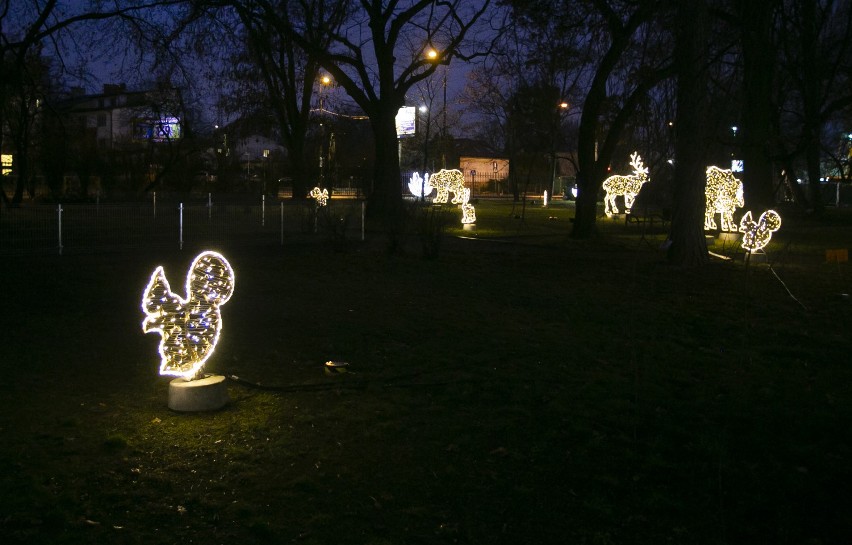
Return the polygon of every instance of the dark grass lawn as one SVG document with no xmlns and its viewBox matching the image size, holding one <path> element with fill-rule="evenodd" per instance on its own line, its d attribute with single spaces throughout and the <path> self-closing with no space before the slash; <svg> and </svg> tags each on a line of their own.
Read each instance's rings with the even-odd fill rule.
<svg viewBox="0 0 852 545">
<path fill-rule="evenodd" d="M 221 412 L 177 414 L 166 407 L 168 379 L 156 375 L 158 336 L 141 333 L 140 294 L 156 264 L 163 264 L 173 287 L 182 286 L 192 250 L 3 258 L 0 363 L 0 543 L 211 543 L 398 544 L 442 543 L 837 544 L 852 542 L 852 313 L 850 264 L 825 263 L 825 249 L 851 246 L 852 224 L 848 212 L 830 211 L 827 221 L 788 220 L 771 245 L 768 262 L 743 263 L 742 254 L 726 245 L 731 261 L 716 260 L 700 270 L 672 270 L 656 248 L 664 235 L 603 219 L 600 241 L 569 241 L 565 211 L 531 209 L 523 222 L 486 206 L 477 210 L 482 225 L 492 213 L 504 225 L 461 233 L 481 240 L 445 238 L 438 259 L 423 260 L 415 248 L 402 255 L 387 256 L 381 242 L 333 246 L 318 241 L 260 249 L 221 248 L 236 270 L 236 293 L 223 309 L 224 335 L 207 369 L 279 389 L 265 390 L 230 383 L 231 404 Z M 347 360 L 352 373 L 327 377 L 322 370 L 325 360 Z"/>
</svg>

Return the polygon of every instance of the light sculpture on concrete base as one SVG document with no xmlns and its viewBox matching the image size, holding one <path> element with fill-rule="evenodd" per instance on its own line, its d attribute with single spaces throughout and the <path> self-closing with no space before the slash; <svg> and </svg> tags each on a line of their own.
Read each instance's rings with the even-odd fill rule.
<svg viewBox="0 0 852 545">
<path fill-rule="evenodd" d="M 706 170 L 705 207 L 705 230 L 716 229 L 715 214 L 719 212 L 721 221 L 721 231 L 737 232 L 737 226 L 734 222 L 733 215 L 736 209 L 744 206 L 742 182 L 733 175 L 731 170 L 721 169 L 715 166 L 710 166 Z"/>
<path fill-rule="evenodd" d="M 470 195 L 470 189 L 464 186 L 465 181 L 463 173 L 457 169 L 443 169 L 429 177 L 430 185 L 437 190 L 437 194 L 433 199 L 433 203 L 438 204 L 445 204 L 449 199 L 449 192 L 453 192 L 453 197 L 450 203 L 461 205 L 463 217 L 461 222 L 466 225 L 472 224 L 476 222 L 475 211 L 473 205 L 469 203 Z"/>
<path fill-rule="evenodd" d="M 227 402 L 227 391 L 223 377 L 206 377 L 201 374 L 202 367 L 213 353 L 222 329 L 221 307 L 229 300 L 234 291 L 235 277 L 232 267 L 220 253 L 205 251 L 198 255 L 191 264 L 186 278 L 185 297 L 173 292 L 162 266 L 155 269 L 143 293 L 142 308 L 145 317 L 142 323 L 143 333 L 157 332 L 162 337 L 159 344 L 160 364 L 159 374 L 177 376 L 170 385 L 169 396 L 169 406 L 177 410 L 211 410 L 219 408 Z"/>
<path fill-rule="evenodd" d="M 781 217 L 776 211 L 771 210 L 764 211 L 756 222 L 753 219 L 751 211 L 747 211 L 740 220 L 739 231 L 743 233 L 742 247 L 752 253 L 763 249 L 769 243 L 773 232 L 779 231 L 781 224 Z"/>
</svg>

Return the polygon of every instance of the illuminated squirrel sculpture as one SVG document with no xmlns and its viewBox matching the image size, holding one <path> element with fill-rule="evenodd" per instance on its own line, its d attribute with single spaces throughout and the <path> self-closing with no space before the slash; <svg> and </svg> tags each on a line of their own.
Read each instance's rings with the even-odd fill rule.
<svg viewBox="0 0 852 545">
<path fill-rule="evenodd" d="M 740 232 L 744 233 L 741 245 L 745 249 L 752 253 L 762 249 L 768 244 L 772 236 L 772 233 L 779 230 L 781 225 L 781 217 L 775 210 L 768 210 L 763 212 L 757 221 L 754 221 L 751 211 L 747 211 L 741 219 L 739 227 Z"/>
<path fill-rule="evenodd" d="M 162 266 L 156 268 L 143 294 L 142 307 L 145 317 L 142 323 L 143 333 L 159 332 L 162 338 L 158 348 L 161 358 L 160 374 L 178 376 L 190 380 L 196 377 L 216 346 L 222 327 L 220 307 L 228 301 L 233 293 L 235 281 L 234 272 L 227 260 L 219 253 L 206 251 L 197 256 L 190 266 L 186 281 L 186 299 L 172 292 Z"/>
</svg>

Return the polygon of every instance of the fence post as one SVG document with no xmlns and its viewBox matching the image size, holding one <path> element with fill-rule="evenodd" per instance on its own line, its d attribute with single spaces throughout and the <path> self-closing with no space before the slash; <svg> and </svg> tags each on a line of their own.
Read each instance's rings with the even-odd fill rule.
<svg viewBox="0 0 852 545">
<path fill-rule="evenodd" d="M 266 194 L 262 195 L 262 221 L 261 223 L 262 227 L 265 227 L 265 195 Z"/>
<path fill-rule="evenodd" d="M 153 195 L 153 216 L 155 220 L 156 218 L 156 193 L 154 190 Z"/>
<path fill-rule="evenodd" d="M 62 255 L 63 248 L 62 241 L 62 213 L 63 209 L 60 203 L 57 208 L 58 216 L 58 245 L 59 255 Z"/>
<path fill-rule="evenodd" d="M 183 248 L 183 213 L 184 207 L 182 201 L 179 206 L 179 249 L 182 250 Z"/>
<path fill-rule="evenodd" d="M 361 241 L 363 242 L 365 239 L 365 201 L 361 200 Z"/>
<path fill-rule="evenodd" d="M 280 204 L 280 243 L 282 247 L 284 244 L 284 203 L 283 200 Z"/>
<path fill-rule="evenodd" d="M 212 215 L 212 194 L 208 192 L 208 204 L 207 202 L 208 210 L 208 219 L 211 219 Z"/>
</svg>

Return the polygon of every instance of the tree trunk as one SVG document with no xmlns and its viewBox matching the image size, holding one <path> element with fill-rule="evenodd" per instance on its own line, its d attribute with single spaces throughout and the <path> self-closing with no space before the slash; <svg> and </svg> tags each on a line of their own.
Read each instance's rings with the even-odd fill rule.
<svg viewBox="0 0 852 545">
<path fill-rule="evenodd" d="M 386 227 L 392 230 L 398 229 L 400 225 L 402 206 L 402 191 L 399 158 L 398 138 L 396 134 L 395 117 L 398 108 L 388 108 L 383 104 L 381 110 L 371 120 L 375 137 L 375 157 L 373 189 L 368 198 L 368 211 L 372 217 L 381 218 L 386 221 Z"/>
<path fill-rule="evenodd" d="M 671 244 L 668 251 L 669 263 L 684 267 L 700 266 L 708 260 L 706 241 L 703 228 L 705 204 L 705 151 L 709 142 L 706 109 L 707 81 L 705 38 L 707 13 L 705 0 L 693 0 L 677 4 L 676 27 L 675 61 L 678 78 L 675 156 L 675 173 L 671 230 Z"/>
<path fill-rule="evenodd" d="M 745 201 L 748 208 L 762 211 L 772 206 L 774 202 L 770 148 L 771 122 L 773 109 L 772 100 L 772 88 L 776 51 L 772 43 L 772 14 L 776 0 L 740 0 L 741 10 L 743 65 L 743 83 L 742 156 L 744 163 L 743 181 Z"/>
<path fill-rule="evenodd" d="M 574 223 L 571 236 L 577 239 L 588 239 L 594 234 L 597 215 L 597 202 L 600 185 L 602 181 L 597 162 L 597 149 L 596 135 L 598 126 L 597 111 L 600 107 L 601 97 L 590 92 L 582 114 L 578 134 L 578 166 L 577 179 L 578 193 L 576 198 Z"/>
<path fill-rule="evenodd" d="M 816 44 L 816 23 L 815 2 L 803 1 L 801 5 L 801 47 L 802 69 L 802 95 L 804 114 L 804 129 L 803 133 L 805 149 L 806 169 L 807 167 L 810 208 L 815 215 L 820 215 L 824 210 L 820 180 L 821 175 L 820 162 L 820 111 L 821 107 L 819 61 L 817 57 Z"/>
</svg>

